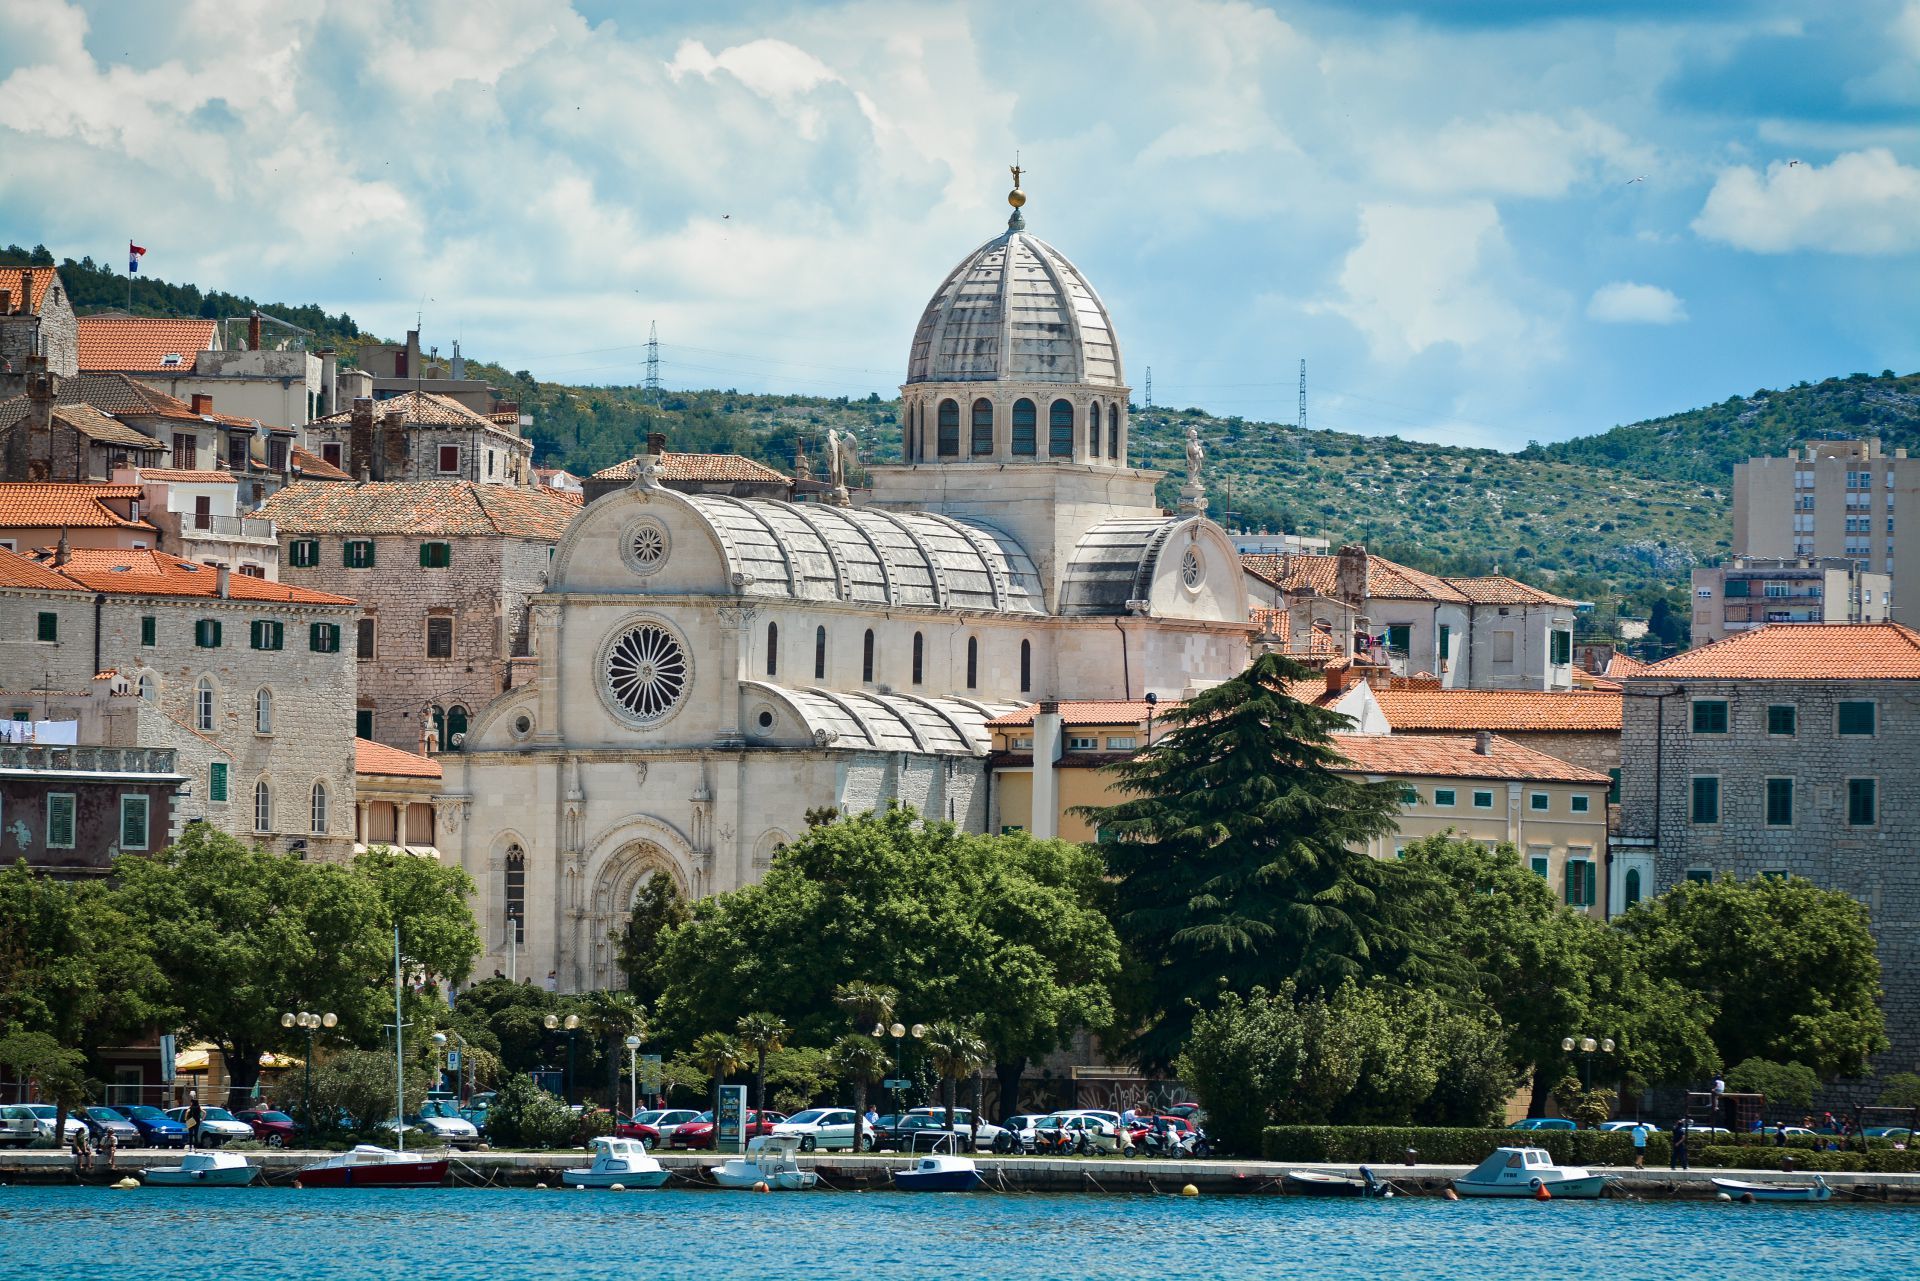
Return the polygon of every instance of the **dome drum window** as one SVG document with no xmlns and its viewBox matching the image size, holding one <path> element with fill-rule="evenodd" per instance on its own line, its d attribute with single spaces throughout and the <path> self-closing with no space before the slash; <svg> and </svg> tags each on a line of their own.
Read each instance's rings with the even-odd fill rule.
<svg viewBox="0 0 1920 1281">
<path fill-rule="evenodd" d="M 604 691 L 617 715 L 634 725 L 649 725 L 661 722 L 679 708 L 691 680 L 691 663 L 678 637 L 663 624 L 649 621 L 632 625 L 615 634 L 606 646 L 601 663 L 604 676 Z"/>
<path fill-rule="evenodd" d="M 941 401 L 938 410 L 937 433 L 937 450 L 940 457 L 951 457 L 959 455 L 959 407 L 955 401 L 948 399 Z"/>
<path fill-rule="evenodd" d="M 993 408 L 992 402 L 984 397 L 974 400 L 971 413 L 971 449 L 974 456 L 990 455 L 994 449 Z"/>
<path fill-rule="evenodd" d="M 1037 410 L 1033 401 L 1023 397 L 1014 402 L 1012 413 L 1012 433 L 1011 452 L 1017 456 L 1037 456 Z"/>
<path fill-rule="evenodd" d="M 1072 403 L 1064 399 L 1055 399 L 1049 408 L 1049 457 L 1071 457 L 1073 453 L 1075 414 Z"/>
<path fill-rule="evenodd" d="M 656 520 L 644 519 L 629 527 L 622 540 L 622 554 L 627 564 L 635 573 L 645 575 L 657 571 L 664 563 L 668 555 L 670 542 L 666 528 Z"/>
</svg>

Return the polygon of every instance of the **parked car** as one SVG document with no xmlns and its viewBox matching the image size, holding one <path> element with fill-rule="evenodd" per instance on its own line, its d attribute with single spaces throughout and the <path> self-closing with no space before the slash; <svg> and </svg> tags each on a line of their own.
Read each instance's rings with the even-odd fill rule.
<svg viewBox="0 0 1920 1281">
<path fill-rule="evenodd" d="M 971 1136 L 966 1128 L 958 1124 L 959 1117 L 956 1109 L 956 1125 L 951 1131 L 945 1125 L 944 1114 L 912 1113 L 896 1118 L 883 1117 L 875 1128 L 873 1151 L 891 1150 L 908 1151 L 916 1146 L 925 1151 L 931 1135 L 952 1134 L 956 1140 L 955 1147 L 961 1150 L 971 1150 Z"/>
<path fill-rule="evenodd" d="M 1186 1119 L 1197 1129 L 1203 1127 L 1206 1120 L 1204 1110 L 1198 1103 L 1187 1102 L 1169 1105 L 1164 1111 L 1165 1115 L 1180 1117 Z"/>
<path fill-rule="evenodd" d="M 80 1110 L 77 1115 L 86 1126 L 96 1145 L 111 1132 L 117 1145 L 124 1146 L 137 1145 L 140 1141 L 140 1133 L 134 1125 L 118 1112 L 109 1107 L 91 1106 Z"/>
<path fill-rule="evenodd" d="M 430 1100 L 422 1105 L 420 1112 L 407 1118 L 409 1124 L 439 1142 L 458 1148 L 473 1148 L 481 1145 L 482 1137 L 479 1127 L 461 1114 L 457 1104 L 450 1100 Z"/>
<path fill-rule="evenodd" d="M 250 1127 L 256 1139 L 270 1147 L 289 1147 L 295 1139 L 298 1127 L 293 1118 L 286 1113 L 275 1110 L 255 1109 L 236 1113 L 236 1118 Z"/>
<path fill-rule="evenodd" d="M 1034 1125 L 1047 1114 L 1017 1114 L 1006 1118 L 1000 1123 L 1000 1127 L 1006 1137 L 996 1146 L 995 1151 L 1031 1150 L 1034 1138 Z"/>
<path fill-rule="evenodd" d="M 1909 1127 L 1891 1126 L 1864 1127 L 1861 1133 L 1870 1138 L 1883 1138 L 1895 1141 L 1903 1142 L 1912 1140 L 1913 1131 Z M 1789 1126 L 1788 1134 L 1807 1132 Z"/>
<path fill-rule="evenodd" d="M 156 1107 L 138 1104 L 121 1106 L 115 1109 L 138 1129 L 144 1145 L 154 1147 L 186 1147 L 188 1139 L 186 1127 L 173 1119 Z"/>
<path fill-rule="evenodd" d="M 660 1143 L 670 1145 L 673 1136 L 680 1126 L 688 1123 L 710 1119 L 710 1114 L 689 1109 L 663 1109 L 653 1119 L 646 1122 L 659 1132 Z"/>
<path fill-rule="evenodd" d="M 710 1112 L 701 1114 L 701 1119 L 685 1123 L 676 1127 L 669 1141 L 672 1148 L 709 1149 L 714 1146 L 715 1125 Z M 787 1120 L 786 1115 L 769 1110 L 763 1114 L 749 1109 L 745 1127 L 748 1138 L 772 1134 L 775 1125 Z"/>
<path fill-rule="evenodd" d="M 54 1125 L 58 1114 L 57 1108 L 50 1104 L 16 1104 L 0 1108 L 0 1143 L 21 1147 L 56 1145 Z M 70 1143 L 75 1134 L 88 1128 L 84 1121 L 71 1114 L 66 1118 L 61 1144 Z"/>
<path fill-rule="evenodd" d="M 809 1108 L 796 1113 L 773 1127 L 772 1134 L 797 1136 L 801 1151 L 828 1150 L 852 1150 L 856 1112 L 847 1108 Z M 872 1137 L 862 1134 L 862 1148 L 868 1150 L 872 1147 Z"/>
<path fill-rule="evenodd" d="M 1511 1128 L 1524 1131 L 1547 1130 L 1578 1130 L 1577 1122 L 1568 1118 L 1527 1118 L 1512 1124 Z"/>
<path fill-rule="evenodd" d="M 234 1139 L 251 1140 L 254 1136 L 253 1128 L 224 1108 L 204 1107 L 198 1142 L 208 1147 L 218 1146 Z M 165 1115 L 180 1124 L 183 1129 L 187 1128 L 187 1108 L 167 1109 Z"/>
<path fill-rule="evenodd" d="M 1629 1120 L 1614 1120 L 1603 1123 L 1598 1127 L 1602 1132 L 1611 1132 L 1630 1131 L 1637 1126 L 1644 1125 L 1650 1133 L 1662 1132 L 1666 1128 L 1654 1121 Z"/>
<path fill-rule="evenodd" d="M 971 1147 L 983 1150 L 993 1150 L 996 1143 L 1005 1132 L 1003 1128 L 982 1119 L 975 1127 L 971 1110 L 963 1107 L 956 1107 L 953 1111 L 953 1130 L 967 1136 Z M 944 1107 L 929 1106 L 912 1109 L 908 1116 L 929 1116 L 937 1119 L 944 1128 L 946 1123 Z"/>
</svg>

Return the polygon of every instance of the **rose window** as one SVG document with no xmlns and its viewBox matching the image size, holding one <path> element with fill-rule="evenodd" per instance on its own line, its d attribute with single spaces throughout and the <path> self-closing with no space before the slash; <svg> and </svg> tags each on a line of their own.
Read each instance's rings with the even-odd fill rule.
<svg viewBox="0 0 1920 1281">
<path fill-rule="evenodd" d="M 633 567 L 642 572 L 650 572 L 658 568 L 665 559 L 667 551 L 666 531 L 658 525 L 648 522 L 636 526 L 630 535 L 629 554 Z"/>
<path fill-rule="evenodd" d="M 650 623 L 632 627 L 616 639 L 608 651 L 606 662 L 607 688 L 618 705 L 635 720 L 646 722 L 658 720 L 672 710 L 684 694 L 689 676 L 689 665 L 680 644 L 666 628 Z"/>
<path fill-rule="evenodd" d="M 1203 571 L 1201 563 L 1195 552 L 1190 549 L 1184 555 L 1181 567 L 1181 574 L 1184 584 L 1190 589 L 1197 589 L 1202 581 Z"/>
</svg>

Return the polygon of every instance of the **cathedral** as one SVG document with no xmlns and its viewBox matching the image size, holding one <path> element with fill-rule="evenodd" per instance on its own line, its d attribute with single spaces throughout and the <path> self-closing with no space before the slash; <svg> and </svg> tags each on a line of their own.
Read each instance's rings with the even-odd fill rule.
<svg viewBox="0 0 1920 1281">
<path fill-rule="evenodd" d="M 674 491 L 659 483 L 657 453 L 641 455 L 629 484 L 589 503 L 557 546 L 546 586 L 530 603 L 537 676 L 493 701 L 472 723 L 463 752 L 445 755 L 444 838 L 474 880 L 486 954 L 480 965 L 578 990 L 620 985 L 611 939 L 647 879 L 664 875 L 693 898 L 753 883 L 814 809 L 856 814 L 894 801 L 977 832 L 992 823 L 987 720 L 1040 700 L 1177 699 L 1241 671 L 1248 660 L 1249 606 L 1234 545 L 1204 513 L 1197 441 L 1178 513 L 1164 514 L 1153 496 L 1160 473 L 1128 465 L 1129 395 L 1114 325 L 1092 284 L 1057 249 L 1028 233 L 1017 185 L 1006 230 L 968 254 L 940 283 L 915 329 L 902 396 L 903 458 L 869 467 L 870 487 L 855 506 L 846 486 L 850 450 L 838 439 L 827 448 L 831 501 L 811 503 Z"/>
</svg>

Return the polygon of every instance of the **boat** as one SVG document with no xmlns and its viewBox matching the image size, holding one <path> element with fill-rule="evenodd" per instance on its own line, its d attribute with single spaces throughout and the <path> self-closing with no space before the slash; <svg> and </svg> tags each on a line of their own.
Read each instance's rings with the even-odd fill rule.
<svg viewBox="0 0 1920 1281">
<path fill-rule="evenodd" d="M 211 1186 L 234 1187 L 248 1186 L 255 1182 L 259 1172 L 242 1154 L 217 1151 L 199 1151 L 183 1154 L 179 1166 L 150 1168 L 142 1171 L 142 1181 L 151 1186 Z"/>
<path fill-rule="evenodd" d="M 363 1144 L 301 1169 L 295 1177 L 302 1186 L 312 1188 L 376 1187 L 383 1188 L 419 1188 L 440 1186 L 446 1179 L 450 1163 L 446 1157 L 434 1158 Z"/>
<path fill-rule="evenodd" d="M 562 1170 L 562 1182 L 568 1186 L 587 1188 L 655 1188 L 667 1183 L 669 1172 L 647 1153 L 644 1143 L 638 1139 L 599 1136 L 592 1141 L 593 1158 L 589 1167 Z"/>
<path fill-rule="evenodd" d="M 1812 1184 L 1761 1183 L 1717 1177 L 1711 1179 L 1712 1185 L 1735 1200 L 1747 1201 L 1792 1202 L 1824 1202 L 1831 1198 L 1832 1190 L 1817 1173 Z"/>
<path fill-rule="evenodd" d="M 1391 1197 L 1394 1193 L 1388 1184 L 1378 1179 L 1370 1169 L 1362 1166 L 1358 1176 L 1318 1171 L 1290 1171 L 1285 1174 L 1283 1182 L 1288 1191 L 1313 1196 L 1369 1197 Z"/>
<path fill-rule="evenodd" d="M 751 1189 L 763 1184 L 770 1190 L 803 1190 L 812 1188 L 817 1181 L 817 1174 L 799 1167 L 795 1157 L 800 1137 L 791 1135 L 764 1135 L 750 1138 L 746 1155 L 729 1158 L 724 1164 L 709 1168 L 715 1183 L 724 1188 Z"/>
<path fill-rule="evenodd" d="M 380 1188 L 422 1188 L 442 1186 L 447 1177 L 450 1161 L 444 1157 L 433 1158 L 406 1154 L 404 1146 L 408 1126 L 398 1123 L 395 1128 L 396 1149 L 363 1144 L 300 1169 L 295 1178 L 299 1186 L 317 1188 L 375 1187 Z M 394 928 L 394 972 L 396 1080 L 396 1117 L 406 1116 L 402 1032 L 407 1023 L 397 1013 L 405 1009 L 401 954 L 400 929 Z"/>
<path fill-rule="evenodd" d="M 967 1192 L 981 1185 L 981 1177 L 972 1158 L 947 1153 L 916 1155 L 909 1168 L 892 1170 L 893 1184 L 897 1190 L 932 1192 Z"/>
<path fill-rule="evenodd" d="M 1591 1173 L 1584 1168 L 1556 1166 L 1547 1150 L 1533 1147 L 1501 1147 L 1467 1175 L 1453 1180 L 1453 1186 L 1460 1196 L 1522 1198 L 1539 1196 L 1543 1191 L 1553 1198 L 1593 1199 L 1601 1196 L 1605 1186 L 1605 1176 Z"/>
</svg>

